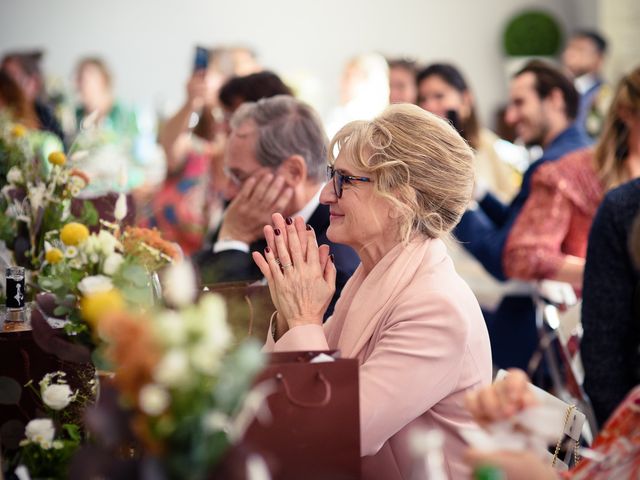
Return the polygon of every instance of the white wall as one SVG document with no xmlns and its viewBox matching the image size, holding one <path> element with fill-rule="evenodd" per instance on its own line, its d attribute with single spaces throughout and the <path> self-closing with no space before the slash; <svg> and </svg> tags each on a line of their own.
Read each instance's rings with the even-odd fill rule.
<svg viewBox="0 0 640 480">
<path fill-rule="evenodd" d="M 231 2 L 204 0 L 0 0 L 0 54 L 15 48 L 44 47 L 47 52 L 45 66 L 49 73 L 69 79 L 76 59 L 85 54 L 101 54 L 114 70 L 118 95 L 127 101 L 159 107 L 168 104 L 175 106 L 182 100 L 185 80 L 189 73 L 195 44 L 238 43 L 249 44 L 257 50 L 264 65 L 281 73 L 306 71 L 317 77 L 324 94 L 319 109 L 326 110 L 337 98 L 337 85 L 342 66 L 349 57 L 364 51 L 375 50 L 388 55 L 410 55 L 425 61 L 446 60 L 456 63 L 466 74 L 475 92 L 483 118 L 490 118 L 496 105 L 504 98 L 506 85 L 500 41 L 503 26 L 511 15 L 526 7 L 540 7 L 555 13 L 564 26 L 571 29 L 582 23 L 595 21 L 596 15 L 592 12 L 597 0 L 332 0 L 312 1 L 290 0 L 250 0 Z"/>
</svg>

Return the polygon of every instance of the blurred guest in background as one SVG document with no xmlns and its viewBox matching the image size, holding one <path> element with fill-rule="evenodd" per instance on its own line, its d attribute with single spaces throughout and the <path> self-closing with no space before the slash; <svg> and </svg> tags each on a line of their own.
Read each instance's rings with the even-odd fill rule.
<svg viewBox="0 0 640 480">
<path fill-rule="evenodd" d="M 43 54 L 41 51 L 30 51 L 28 52 L 14 52 L 6 54 L 3 58 L 0 69 L 6 72 L 11 76 L 22 91 L 27 101 L 31 103 L 38 119 L 38 124 L 37 128 L 50 132 L 57 136 L 61 141 L 65 140 L 63 131 L 59 123 L 54 114 L 54 111 L 48 101 L 45 89 L 45 84 L 40 64 Z"/>
<path fill-rule="evenodd" d="M 474 195 L 478 203 L 478 208 L 467 210 L 455 232 L 458 239 L 465 243 L 466 248 L 480 260 L 487 270 L 497 278 L 506 279 L 502 266 L 502 257 L 507 236 L 519 213 L 530 193 L 531 179 L 535 171 L 544 163 L 556 160 L 570 152 L 589 145 L 590 141 L 586 135 L 573 124 L 578 108 L 578 94 L 568 78 L 550 65 L 537 61 L 532 61 L 515 75 L 511 83 L 510 102 L 507 118 L 515 126 L 521 140 L 528 146 L 539 145 L 543 147 L 545 154 L 531 165 L 524 174 L 521 190 L 509 205 L 504 205 L 490 190 L 478 184 Z"/>
<path fill-rule="evenodd" d="M 219 99 L 225 114 L 225 119 L 228 119 L 239 106 L 245 102 L 255 102 L 261 99 L 277 95 L 293 95 L 292 91 L 282 80 L 277 74 L 269 71 L 263 71 L 248 75 L 234 77 L 228 80 L 221 88 L 219 94 Z"/>
<path fill-rule="evenodd" d="M 605 192 L 640 175 L 640 67 L 624 77 L 618 85 L 599 140 L 595 147 L 574 152 L 557 161 L 541 166 L 532 178 L 531 192 L 508 237 L 503 258 L 505 274 L 510 277 L 531 280 L 549 278 L 572 284 L 577 290 L 581 289 L 587 245 L 587 239 L 592 220 Z"/>
<path fill-rule="evenodd" d="M 593 138 L 597 137 L 602 128 L 605 115 L 611 100 L 611 90 L 603 78 L 603 69 L 607 51 L 607 43 L 604 37 L 598 32 L 587 30 L 581 30 L 572 35 L 562 55 L 562 61 L 564 66 L 574 78 L 574 84 L 580 95 L 580 103 L 578 113 L 576 117 L 576 123 L 582 128 Z"/>
<path fill-rule="evenodd" d="M 36 113 L 33 103 L 29 101 L 24 93 L 12 76 L 10 76 L 5 70 L 0 70 L 0 110 L 8 114 L 12 121 L 19 123 L 30 129 L 38 129 L 40 125 L 39 119 Z"/>
<path fill-rule="evenodd" d="M 519 185 L 521 175 L 512 165 L 503 159 L 501 155 L 525 157 L 526 153 L 523 149 L 500 139 L 488 129 L 481 126 L 478 117 L 473 96 L 467 82 L 458 69 L 451 64 L 432 64 L 417 73 L 417 85 L 420 107 L 450 121 L 475 151 L 474 169 L 476 181 L 490 186 L 491 191 L 496 193 L 501 200 L 508 201 L 513 197 Z M 494 310 L 504 294 L 503 285 L 491 278 L 479 263 L 457 242 L 449 242 L 447 246 L 456 266 L 457 270 L 473 290 L 483 310 Z"/>
<path fill-rule="evenodd" d="M 640 250 L 640 226 L 638 216 L 640 209 L 640 179 L 635 179 L 609 192 L 605 197 L 594 219 L 589 238 L 584 274 L 582 316 L 583 337 L 581 343 L 581 353 L 585 374 L 584 387 L 593 405 L 598 422 L 602 424 L 631 389 L 640 382 L 640 264 L 634 263 L 633 258 L 638 258 Z M 636 162 L 640 162 L 640 137 L 636 128 L 635 135 L 635 147 L 630 154 L 634 156 Z M 636 124 L 640 123 L 640 118 L 636 112 Z"/>
<path fill-rule="evenodd" d="M 591 447 L 570 470 L 562 472 L 553 468 L 548 459 L 548 454 L 542 457 L 528 450 L 472 450 L 466 453 L 466 459 L 469 464 L 480 469 L 489 467 L 499 470 L 489 478 L 502 478 L 510 480 L 556 480 L 560 479 L 593 480 L 627 479 L 636 478 L 640 467 L 638 453 L 640 433 L 640 387 L 636 387 L 619 405 L 602 430 L 595 439 Z M 537 420 L 528 409 L 539 404 L 524 372 L 514 369 L 503 379 L 469 394 L 466 399 L 467 408 L 473 415 L 476 421 L 485 427 L 491 435 L 492 427 L 500 428 L 500 424 L 515 423 L 533 436 L 531 429 L 525 426 L 528 422 L 519 421 L 517 417 L 528 413 L 530 423 Z M 549 416 L 542 416 L 539 420 L 544 425 L 548 420 Z"/>
<path fill-rule="evenodd" d="M 0 69 L 0 113 L 2 116 L 1 120 L 22 125 L 31 131 L 28 139 L 34 143 L 34 148 L 38 152 L 43 165 L 47 168 L 50 164 L 45 161 L 50 153 L 54 151 L 63 149 L 63 144 L 59 137 L 47 131 L 40 131 L 40 122 L 33 103 L 29 101 L 22 90 L 12 77 L 6 72 Z"/>
<path fill-rule="evenodd" d="M 408 103 L 415 104 L 417 100 L 417 88 L 416 83 L 417 63 L 413 60 L 402 58 L 388 59 L 389 71 L 389 104 L 402 103 Z"/>
<path fill-rule="evenodd" d="M 325 124 L 329 136 L 333 136 L 342 126 L 350 121 L 362 119 L 370 119 L 381 112 L 389 104 L 389 68 L 385 58 L 376 53 L 367 53 L 355 57 L 349 60 L 343 71 L 340 84 L 340 105 L 331 111 Z"/>
<path fill-rule="evenodd" d="M 204 236 L 210 225 L 218 222 L 224 204 L 215 190 L 210 191 L 210 181 L 222 181 L 222 160 L 226 136 L 224 125 L 224 117 L 218 98 L 220 88 L 230 78 L 237 75 L 247 75 L 260 69 L 251 50 L 241 47 L 221 47 L 210 50 L 207 68 L 196 68 L 186 84 L 187 99 L 183 105 L 161 128 L 159 140 L 167 156 L 167 177 L 160 191 L 156 193 L 152 202 L 151 213 L 148 223 L 159 228 L 167 239 L 178 243 L 188 256 L 202 247 Z"/>
<path fill-rule="evenodd" d="M 521 157 L 526 152 L 500 139 L 488 129 L 481 126 L 476 110 L 473 95 L 465 79 L 457 68 L 449 64 L 431 64 L 417 74 L 418 96 L 418 105 L 424 109 L 451 121 L 476 152 L 475 169 L 477 181 L 481 181 L 504 201 L 509 201 L 517 191 L 520 181 L 520 174 L 512 165 L 517 162 L 502 156 Z"/>
<path fill-rule="evenodd" d="M 79 61 L 76 68 L 76 87 L 79 103 L 76 108 L 76 118 L 78 133 L 75 142 L 74 149 L 91 151 L 91 155 L 80 161 L 81 168 L 88 174 L 91 180 L 88 190 L 93 196 L 112 191 L 131 191 L 144 183 L 146 173 L 141 162 L 134 156 L 135 141 L 138 134 L 137 121 L 134 112 L 114 98 L 112 74 L 103 60 L 97 57 L 86 57 Z"/>
<path fill-rule="evenodd" d="M 510 92 L 510 102 L 506 117 L 510 123 L 514 124 L 519 137 L 527 145 L 540 145 L 544 150 L 542 157 L 531 164 L 523 176 L 522 187 L 510 204 L 506 205 L 478 182 L 474 194 L 478 205 L 466 211 L 454 232 L 456 237 L 472 255 L 480 261 L 486 270 L 499 280 L 506 280 L 502 260 L 507 237 L 530 193 L 532 175 L 542 164 L 554 161 L 572 151 L 588 146 L 591 140 L 573 123 L 577 112 L 579 97 L 571 82 L 562 72 L 543 62 L 535 61 L 529 63 L 512 78 Z M 519 289 L 503 299 L 495 311 L 484 315 L 489 325 L 495 363 L 501 367 L 516 366 L 525 369 L 538 341 L 535 319 L 535 309 L 530 289 Z"/>
<path fill-rule="evenodd" d="M 226 197 L 231 201 L 225 212 L 220 228 L 215 232 L 212 246 L 207 246 L 192 258 L 199 269 L 203 283 L 213 283 L 235 281 L 255 281 L 264 277 L 251 258 L 251 251 L 262 251 L 266 245 L 263 228 L 275 212 L 290 216 L 300 214 L 322 240 L 327 241 L 325 232 L 329 225 L 329 207 L 319 204 L 320 192 L 326 178 L 327 139 L 318 116 L 312 108 L 288 95 L 280 95 L 253 103 L 246 103 L 237 110 L 231 120 L 232 131 L 228 141 L 225 156 L 225 167 L 230 177 Z M 357 266 L 359 258 L 351 248 L 332 244 L 337 272 L 337 292 L 327 309 L 331 312 L 342 288 Z"/>
</svg>

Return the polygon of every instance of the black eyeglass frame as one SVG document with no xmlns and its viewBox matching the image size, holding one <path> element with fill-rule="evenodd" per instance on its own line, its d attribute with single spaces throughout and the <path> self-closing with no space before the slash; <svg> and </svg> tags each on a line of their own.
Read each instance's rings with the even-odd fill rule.
<svg viewBox="0 0 640 480">
<path fill-rule="evenodd" d="M 333 180 L 334 191 L 338 199 L 342 198 L 343 188 L 344 183 L 349 184 L 354 181 L 363 182 L 372 182 L 372 179 L 368 177 L 345 175 L 336 170 L 333 166 L 329 165 L 327 168 L 327 172 L 328 180 Z"/>
</svg>

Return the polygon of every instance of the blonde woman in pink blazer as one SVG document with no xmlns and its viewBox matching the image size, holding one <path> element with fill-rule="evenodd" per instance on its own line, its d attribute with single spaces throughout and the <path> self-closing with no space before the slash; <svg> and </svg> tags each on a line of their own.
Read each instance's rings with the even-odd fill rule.
<svg viewBox="0 0 640 480">
<path fill-rule="evenodd" d="M 363 479 L 411 479 L 413 462 L 408 443 L 411 430 L 417 427 L 441 429 L 445 435 L 445 465 L 450 478 L 468 478 L 470 472 L 461 459 L 466 447 L 458 432 L 459 428 L 476 428 L 471 415 L 465 410 L 464 397 L 469 390 L 491 383 L 492 369 L 490 346 L 486 326 L 474 294 L 456 272 L 441 239 L 449 233 L 467 207 L 473 186 L 473 152 L 448 123 L 414 105 L 392 105 L 373 121 L 350 122 L 335 136 L 329 152 L 339 151 L 329 168 L 330 180 L 321 192 L 321 202 L 330 206 L 331 222 L 326 234 L 334 242 L 349 245 L 358 252 L 362 262 L 343 290 L 332 317 L 323 325 L 323 314 L 333 294 L 336 272 L 327 245 L 317 246 L 314 231 L 299 218 L 293 219 L 274 214 L 273 225 L 264 227 L 268 248 L 252 255 L 267 279 L 277 312 L 266 351 L 282 351 L 339 349 L 343 356 L 360 360 L 360 399 L 362 467 Z"/>
</svg>

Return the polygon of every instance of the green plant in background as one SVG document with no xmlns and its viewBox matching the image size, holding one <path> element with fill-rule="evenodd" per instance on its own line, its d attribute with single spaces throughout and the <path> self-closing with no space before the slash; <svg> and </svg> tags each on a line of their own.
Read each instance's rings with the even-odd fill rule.
<svg viewBox="0 0 640 480">
<path fill-rule="evenodd" d="M 560 25 L 553 16 L 548 13 L 541 11 L 526 11 L 514 17 L 506 26 L 503 37 L 503 44 L 506 54 L 510 56 L 553 56 L 557 54 L 560 49 L 563 37 Z"/>
</svg>

